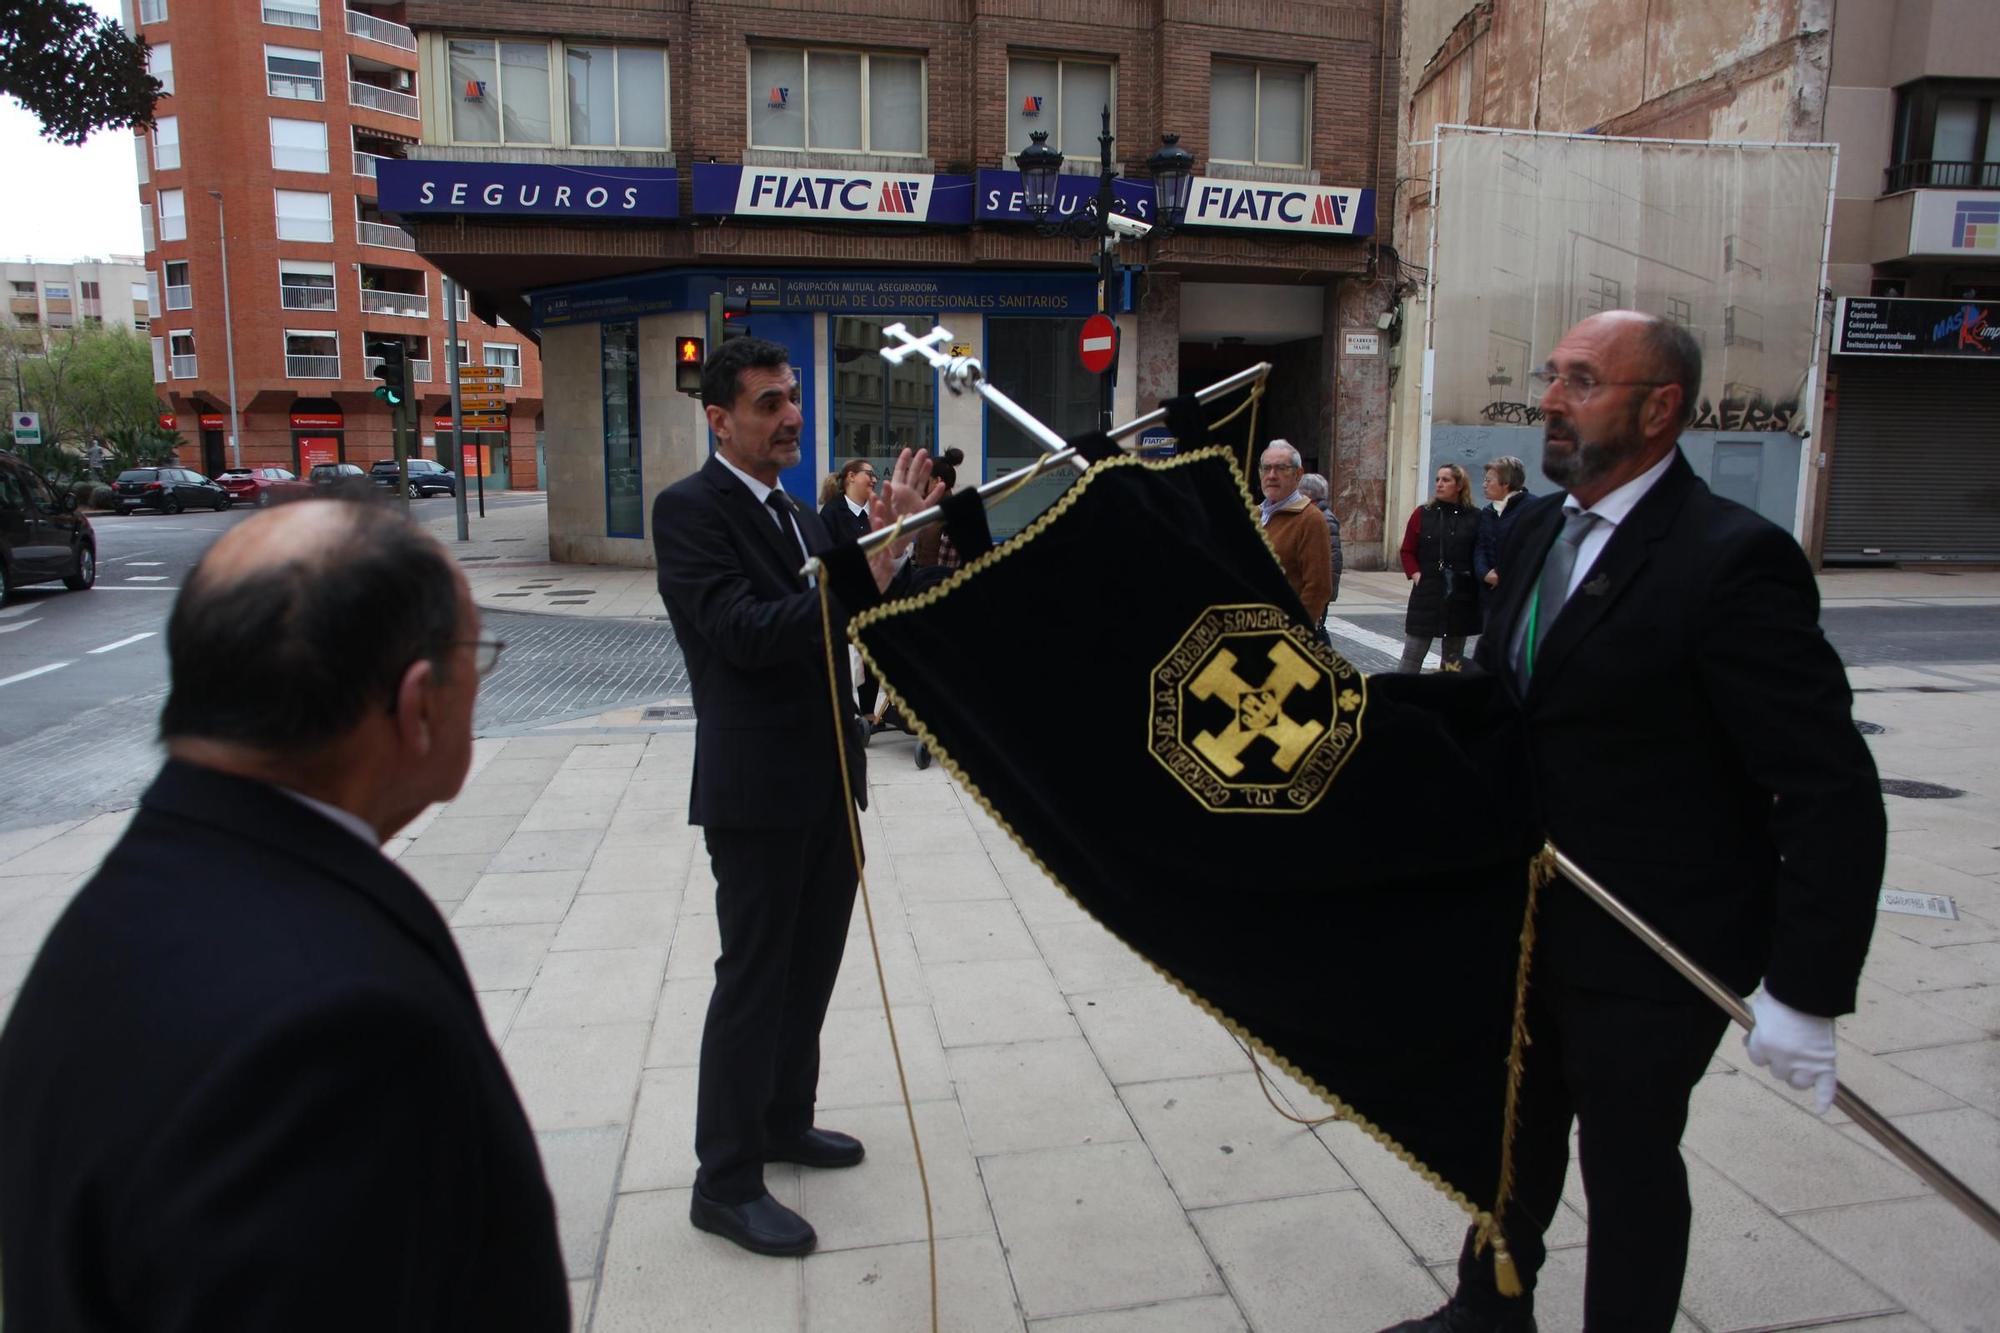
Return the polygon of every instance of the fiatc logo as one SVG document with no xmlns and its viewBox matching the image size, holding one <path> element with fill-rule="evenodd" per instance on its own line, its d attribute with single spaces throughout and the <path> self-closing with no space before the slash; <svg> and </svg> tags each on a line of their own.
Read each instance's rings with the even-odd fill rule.
<svg viewBox="0 0 2000 1333">
<path fill-rule="evenodd" d="M 1344 235 L 1365 234 L 1372 228 L 1365 190 L 1229 181 L 1198 177 L 1194 182 L 1185 222 L 1191 225 L 1318 232 Z"/>
<path fill-rule="evenodd" d="M 736 213 L 778 217 L 823 217 L 857 219 L 873 218 L 922 222 L 928 217 L 932 177 L 871 174 L 840 174 L 794 170 L 745 168 L 738 189 Z"/>
</svg>

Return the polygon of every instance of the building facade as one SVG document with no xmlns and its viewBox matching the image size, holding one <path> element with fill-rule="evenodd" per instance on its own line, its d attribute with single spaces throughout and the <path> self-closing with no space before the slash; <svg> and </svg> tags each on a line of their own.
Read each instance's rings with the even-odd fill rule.
<svg viewBox="0 0 2000 1333">
<path fill-rule="evenodd" d="M 1383 254 L 1394 238 L 1378 209 L 1393 173 L 1394 0 L 1347 4 L 1247 0 L 1222 8 L 1153 0 L 1066 0 L 1029 16 L 1011 5 L 856 0 L 820 9 L 699 1 L 647 10 L 516 0 L 478 5 L 411 0 L 423 102 L 422 142 L 383 174 L 382 206 L 415 234 L 419 252 L 540 339 L 546 374 L 551 547 L 559 559 L 649 564 L 650 497 L 702 464 L 711 446 L 700 404 L 674 389 L 677 340 L 707 336 L 711 296 L 737 307 L 730 325 L 787 344 L 802 382 L 809 448 L 786 486 L 805 500 L 842 460 L 914 447 L 964 450 L 961 480 L 986 480 L 1034 457 L 1036 445 L 974 398 L 941 393 L 935 373 L 910 361 L 892 369 L 877 356 L 887 324 L 945 328 L 1001 388 L 1065 434 L 1096 426 L 1102 382 L 1080 364 L 1078 331 L 1099 305 L 1095 242 L 1043 233 L 1026 211 L 1015 159 L 1038 130 L 1065 158 L 1052 219 L 1075 215 L 1097 188 L 1102 112 L 1109 106 L 1119 211 L 1159 223 L 1147 162 L 1170 133 L 1193 155 L 1193 189 L 1182 227 L 1120 244 L 1103 304 L 1120 325 L 1113 397 L 1120 417 L 1264 359 L 1277 367 L 1258 415 L 1257 442 L 1282 435 L 1331 477 L 1350 541 L 1367 553 L 1378 547 L 1387 397 L 1375 321 L 1387 304 Z M 996 513 L 996 530 L 1018 528 L 1052 493 L 1043 490 Z"/>
<path fill-rule="evenodd" d="M 447 320 L 441 274 L 417 256 L 409 233 L 382 217 L 376 201 L 378 164 L 399 158 L 419 137 L 420 88 L 416 40 L 396 6 L 274 0 L 243 5 L 214 0 L 129 0 L 126 25 L 151 45 L 153 73 L 166 85 L 153 128 L 136 136 L 155 377 L 167 410 L 161 421 L 189 442 L 182 456 L 212 474 L 227 466 L 272 465 L 303 473 L 315 462 L 368 462 L 393 455 L 391 414 L 373 392 L 383 347 L 400 343 L 409 366 L 418 455 L 450 460 Z M 483 468 L 488 486 L 536 486 L 541 377 L 533 340 L 477 301 L 460 298 L 457 354 L 461 361 L 504 366 L 507 404 L 503 428 L 468 435 L 461 469 Z M 231 373 L 241 438 L 231 448 Z"/>
<path fill-rule="evenodd" d="M 139 256 L 113 256 L 108 259 L 56 264 L 31 260 L 0 261 L 0 282 L 7 299 L 0 323 L 17 348 L 29 355 L 43 354 L 51 338 L 63 336 L 67 330 L 116 327 L 146 332 L 149 322 L 146 271 Z"/>
<path fill-rule="evenodd" d="M 1635 307 L 1688 323 L 1711 360 L 1731 366 L 1686 438 L 1691 459 L 1717 490 L 1749 502 L 1793 531 L 1815 561 L 1982 560 L 2000 557 L 2000 504 L 1963 482 L 2000 430 L 2000 224 L 2000 94 L 2000 8 L 1974 0 L 1785 0 L 1660 0 L 1639 10 L 1607 0 L 1411 0 L 1403 36 L 1404 182 L 1398 225 L 1412 239 L 1447 230 L 1452 182 L 1439 172 L 1440 125 L 1529 131 L 1591 139 L 1675 140 L 1716 164 L 1703 191 L 1737 191 L 1738 215 L 1711 228 L 1704 251 L 1670 264 L 1657 244 L 1597 265 L 1577 261 L 1554 293 L 1566 321 L 1603 305 Z M 1496 339 L 1465 348 L 1437 329 L 1450 298 L 1505 306 L 1506 265 L 1446 267 L 1405 288 L 1400 327 L 1432 330 L 1430 365 L 1477 357 L 1501 416 L 1448 421 L 1448 444 L 1538 458 L 1535 402 Z M 1444 419 L 1423 374 L 1425 341 L 1419 336 L 1396 394 L 1390 484 L 1392 509 L 1421 501 Z M 1818 152 L 1829 160 L 1823 226 L 1775 228 L 1772 213 L 1810 205 L 1762 169 Z M 1634 196 L 1623 220 L 1639 231 L 1671 231 L 1667 209 Z M 1596 224 L 1573 227 L 1572 254 L 1610 251 Z M 1804 349 L 1777 356 L 1772 330 L 1812 327 Z M 1825 272 L 1805 288 L 1773 277 L 1810 264 Z M 1758 253 L 1758 228 L 1793 238 L 1784 248 Z M 1763 375 L 1739 374 L 1730 357 L 1766 362 Z M 1713 292 L 1705 317 L 1685 288 Z M 1525 365 L 1538 364 L 1548 346 L 1524 349 Z M 1663 161 L 1670 149 L 1637 145 Z"/>
</svg>

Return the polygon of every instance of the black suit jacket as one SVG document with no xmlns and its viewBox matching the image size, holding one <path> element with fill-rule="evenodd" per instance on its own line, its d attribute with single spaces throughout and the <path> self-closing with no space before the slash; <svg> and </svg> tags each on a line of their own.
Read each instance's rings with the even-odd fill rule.
<svg viewBox="0 0 2000 1333">
<path fill-rule="evenodd" d="M 7 1326 L 24 1330 L 568 1330 L 567 1291 L 551 1203 L 532 1135 L 444 922 L 422 890 L 375 849 L 285 794 L 261 784 L 169 761 L 119 842 L 49 935 L 0 1038 L 0 1248 Z"/>
<path fill-rule="evenodd" d="M 840 783 L 836 732 L 830 711 L 820 599 L 798 572 L 804 560 L 797 545 L 730 470 L 712 455 L 699 470 L 659 493 L 652 516 L 659 586 L 678 642 L 687 658 L 698 724 L 689 821 L 719 827 L 807 827 L 824 816 Z M 842 720 L 854 715 L 853 695 L 844 634 L 846 616 L 836 601 L 833 612 L 835 678 Z M 809 550 L 817 554 L 833 543 L 818 516 L 794 504 L 794 516 Z M 849 726 L 850 762 L 861 786 L 860 749 Z"/>
<path fill-rule="evenodd" d="M 1791 536 L 1748 509 L 1714 495 L 1680 455 L 1625 519 L 1547 633 L 1522 701 L 1549 837 L 1656 928 L 1742 993 L 1766 978 L 1773 994 L 1798 1009 L 1829 1016 L 1850 1011 L 1871 933 L 1885 855 L 1885 819 L 1875 766 L 1853 723 L 1845 670 L 1818 626 L 1818 592 L 1803 554 Z M 1688 984 L 1570 885 L 1543 897 L 1536 968 L 1586 987 L 1670 998 L 1693 996 Z M 1561 492 L 1530 501 L 1505 538 L 1498 564 L 1504 571 L 1477 654 L 1480 667 L 1515 681 L 1506 649 L 1562 522 Z"/>
<path fill-rule="evenodd" d="M 837 494 L 819 509 L 819 516 L 832 540 L 842 540 L 851 534 L 856 540 L 868 534 L 872 526 L 866 514 L 856 515 L 849 506 L 844 495 Z"/>
</svg>

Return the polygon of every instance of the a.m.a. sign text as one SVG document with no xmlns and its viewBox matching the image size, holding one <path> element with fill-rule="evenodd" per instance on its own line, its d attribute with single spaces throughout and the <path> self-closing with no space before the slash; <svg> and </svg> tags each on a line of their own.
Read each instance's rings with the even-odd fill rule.
<svg viewBox="0 0 2000 1333">
<path fill-rule="evenodd" d="M 407 216 L 438 215 L 526 215 L 615 219 L 657 219 L 678 217 L 678 176 L 674 168 L 587 167 L 516 163 L 384 160 L 378 163 L 379 206 L 385 213 Z"/>
<path fill-rule="evenodd" d="M 1374 226 L 1374 190 L 1366 189 L 1198 177 L 1191 184 L 1184 225 L 1223 228 L 1241 228 L 1335 235 L 1362 236 L 1372 234 Z"/>
</svg>

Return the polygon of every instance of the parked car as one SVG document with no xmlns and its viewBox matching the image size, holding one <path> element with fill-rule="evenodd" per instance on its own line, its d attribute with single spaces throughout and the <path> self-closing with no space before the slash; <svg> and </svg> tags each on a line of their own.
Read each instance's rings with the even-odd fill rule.
<svg viewBox="0 0 2000 1333">
<path fill-rule="evenodd" d="M 217 482 L 230 493 L 233 503 L 250 504 L 264 507 L 276 502 L 312 495 L 312 487 L 287 469 L 275 467 L 226 469 L 216 477 Z"/>
<path fill-rule="evenodd" d="M 72 591 L 92 588 L 96 575 L 95 535 L 89 519 L 78 512 L 74 494 L 58 495 L 40 475 L 10 451 L 0 450 L 0 602 L 8 599 L 18 587 L 61 579 Z"/>
<path fill-rule="evenodd" d="M 113 487 L 117 511 L 122 515 L 148 507 L 170 515 L 186 508 L 207 508 L 219 511 L 227 509 L 231 503 L 230 492 L 198 472 L 175 465 L 128 469 L 120 473 Z"/>
<path fill-rule="evenodd" d="M 433 460 L 413 458 L 406 461 L 408 473 L 407 493 L 412 498 L 439 493 L 456 494 L 456 477 L 454 472 Z M 394 488 L 399 482 L 398 464 L 391 458 L 376 461 L 370 468 L 369 477 L 376 485 Z"/>
</svg>

